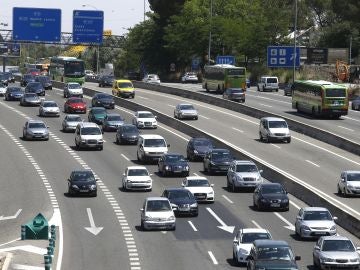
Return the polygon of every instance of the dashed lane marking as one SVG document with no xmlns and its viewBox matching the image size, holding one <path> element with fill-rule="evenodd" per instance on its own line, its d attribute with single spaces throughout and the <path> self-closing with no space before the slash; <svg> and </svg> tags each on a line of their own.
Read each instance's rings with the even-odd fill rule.
<svg viewBox="0 0 360 270">
<path fill-rule="evenodd" d="M 208 251 L 208 253 L 214 265 L 218 265 L 218 261 L 216 259 L 213 253 L 211 252 L 213 251 Z"/>
</svg>

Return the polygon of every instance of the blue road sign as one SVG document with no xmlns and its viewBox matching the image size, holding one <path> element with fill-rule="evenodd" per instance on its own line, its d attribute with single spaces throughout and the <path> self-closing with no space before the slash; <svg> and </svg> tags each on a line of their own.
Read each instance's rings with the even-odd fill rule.
<svg viewBox="0 0 360 270">
<path fill-rule="evenodd" d="M 217 56 L 216 59 L 216 64 L 224 64 L 235 65 L 235 57 L 233 56 Z"/>
<path fill-rule="evenodd" d="M 96 10 L 73 10 L 73 43 L 92 43 L 101 44 L 103 39 L 104 12 Z"/>
<path fill-rule="evenodd" d="M 298 67 L 300 66 L 300 48 L 296 46 L 296 52 L 294 56 L 294 48 L 293 46 L 268 46 L 267 51 L 267 63 L 268 67 L 278 67 L 289 68 L 294 66 L 294 58 L 295 56 L 295 66 Z"/>
<path fill-rule="evenodd" d="M 20 44 L 16 43 L 0 43 L 0 56 L 15 57 L 20 57 Z"/>
<path fill-rule="evenodd" d="M 20 41 L 28 41 L 51 42 L 60 42 L 61 36 L 61 10 L 59 9 L 28 8 L 13 7 L 13 40 Z"/>
<path fill-rule="evenodd" d="M 194 58 L 192 60 L 192 70 L 198 70 L 199 68 L 200 62 L 200 58 L 198 57 Z"/>
</svg>

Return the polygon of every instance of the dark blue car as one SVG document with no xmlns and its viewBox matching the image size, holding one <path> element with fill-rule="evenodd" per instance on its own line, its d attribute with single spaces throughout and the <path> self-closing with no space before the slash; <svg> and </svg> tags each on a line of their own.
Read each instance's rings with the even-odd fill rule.
<svg viewBox="0 0 360 270">
<path fill-rule="evenodd" d="M 183 188 L 166 188 L 163 193 L 162 196 L 168 198 L 175 213 L 175 214 L 179 215 L 184 214 L 189 215 L 198 216 L 198 205 L 196 200 L 192 193 L 188 190 Z"/>
<path fill-rule="evenodd" d="M 39 96 L 45 96 L 45 90 L 41 83 L 39 82 L 29 82 L 25 88 L 25 93 L 35 93 Z"/>
<path fill-rule="evenodd" d="M 6 101 L 15 100 L 19 100 L 23 97 L 24 93 L 21 88 L 22 87 L 13 86 L 9 86 L 6 91 L 4 95 Z"/>
<path fill-rule="evenodd" d="M 211 140 L 206 138 L 198 137 L 194 137 L 196 138 L 191 138 L 187 146 L 187 156 L 188 160 L 193 161 L 199 159 L 203 159 L 206 153 L 213 149 L 213 144 Z"/>
<path fill-rule="evenodd" d="M 188 162 L 184 157 L 183 155 L 179 154 L 174 154 L 168 153 L 161 156 L 158 162 L 158 172 L 163 176 L 179 174 L 184 176 L 188 176 L 189 174 L 190 168 Z"/>
</svg>

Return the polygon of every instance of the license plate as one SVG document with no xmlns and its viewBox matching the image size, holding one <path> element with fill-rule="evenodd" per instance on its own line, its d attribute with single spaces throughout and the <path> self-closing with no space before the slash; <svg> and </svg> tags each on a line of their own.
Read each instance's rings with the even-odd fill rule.
<svg viewBox="0 0 360 270">
<path fill-rule="evenodd" d="M 89 192 L 89 190 L 80 190 L 80 192 Z"/>
<path fill-rule="evenodd" d="M 271 203 L 270 206 L 273 207 L 280 207 L 280 204 L 278 203 Z"/>
<path fill-rule="evenodd" d="M 205 199 L 205 196 L 197 196 L 197 198 L 201 199 Z"/>
<path fill-rule="evenodd" d="M 37 138 L 41 138 L 43 136 L 39 135 L 36 135 L 33 137 Z"/>
<path fill-rule="evenodd" d="M 326 233 L 322 232 L 314 232 L 315 235 L 326 235 Z"/>
<path fill-rule="evenodd" d="M 189 207 L 185 207 L 183 208 L 179 208 L 180 211 L 188 211 L 191 209 Z"/>
</svg>

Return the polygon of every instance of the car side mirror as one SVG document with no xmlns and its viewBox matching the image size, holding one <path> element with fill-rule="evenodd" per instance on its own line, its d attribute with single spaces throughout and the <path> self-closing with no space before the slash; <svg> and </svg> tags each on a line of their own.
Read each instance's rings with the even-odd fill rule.
<svg viewBox="0 0 360 270">
<path fill-rule="evenodd" d="M 320 247 L 318 246 L 314 246 L 314 249 L 318 251 L 320 250 Z"/>
<path fill-rule="evenodd" d="M 259 173 L 262 174 L 263 172 L 263 170 L 259 170 Z"/>
<path fill-rule="evenodd" d="M 360 250 L 360 247 L 356 247 L 356 249 L 359 253 Z"/>
<path fill-rule="evenodd" d="M 210 187 L 214 187 L 214 184 L 210 184 Z"/>
<path fill-rule="evenodd" d="M 334 221 L 338 220 L 338 219 L 335 215 L 333 218 Z"/>
<path fill-rule="evenodd" d="M 140 209 L 138 210 L 142 212 L 145 210 L 142 208 Z"/>
<path fill-rule="evenodd" d="M 155 119 L 157 119 L 157 116 L 155 116 Z"/>
<path fill-rule="evenodd" d="M 149 176 L 153 176 L 153 174 L 149 174 Z"/>
<path fill-rule="evenodd" d="M 47 126 L 47 130 L 48 129 L 51 127 Z"/>
<path fill-rule="evenodd" d="M 345 178 L 341 178 L 341 181 L 344 182 L 345 182 Z"/>
<path fill-rule="evenodd" d="M 179 207 L 178 206 L 174 204 L 171 204 L 172 209 L 175 210 Z"/>
<path fill-rule="evenodd" d="M 123 177 L 124 176 L 127 174 L 123 173 Z"/>
<path fill-rule="evenodd" d="M 301 256 L 295 256 L 295 259 L 296 261 L 301 260 Z"/>
<path fill-rule="evenodd" d="M 167 144 L 167 147 L 170 147 L 170 144 Z"/>
<path fill-rule="evenodd" d="M 185 184 L 183 183 L 180 185 L 183 187 L 185 187 Z"/>
<path fill-rule="evenodd" d="M 239 244 L 239 240 L 238 239 L 234 239 L 233 242 L 235 244 Z"/>
</svg>

